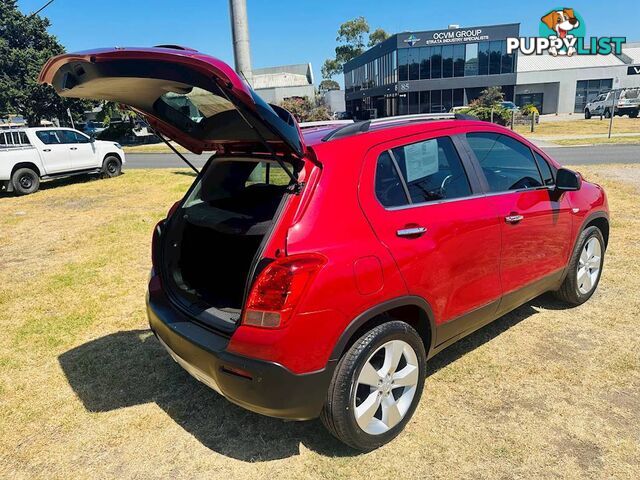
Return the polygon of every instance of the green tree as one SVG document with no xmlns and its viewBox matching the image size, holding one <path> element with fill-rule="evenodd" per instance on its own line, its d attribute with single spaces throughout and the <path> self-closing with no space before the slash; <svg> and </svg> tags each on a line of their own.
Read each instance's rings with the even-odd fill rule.
<svg viewBox="0 0 640 480">
<path fill-rule="evenodd" d="M 331 117 L 328 109 L 324 106 L 315 105 L 308 97 L 293 97 L 282 100 L 280 106 L 288 111 L 300 122 L 316 121 L 329 120 Z"/>
<path fill-rule="evenodd" d="M 368 22 L 364 17 L 361 16 L 348 21 L 340 25 L 336 39 L 338 45 L 335 49 L 335 58 L 326 59 L 321 69 L 322 77 L 328 80 L 342 72 L 344 64 L 363 53 L 366 46 L 370 47 L 388 38 L 389 34 L 379 27 L 369 36 L 370 28 Z"/>
<path fill-rule="evenodd" d="M 46 31 L 50 24 L 48 19 L 37 16 L 27 16 L 18 11 L 17 0 L 1 0 L 0 5 L 0 116 L 11 114 L 18 114 L 24 117 L 30 126 L 37 126 L 43 118 L 57 118 L 66 123 L 68 107 L 77 119 L 87 107 L 87 102 L 74 99 L 63 99 L 56 94 L 52 87 L 37 84 L 37 77 L 44 63 L 52 56 L 64 53 L 64 49 L 55 37 Z"/>
<path fill-rule="evenodd" d="M 321 81 L 319 88 L 322 91 L 337 90 L 341 89 L 337 81 L 331 80 L 326 79 Z"/>
<path fill-rule="evenodd" d="M 496 105 L 504 100 L 504 94 L 500 86 L 491 86 L 481 92 L 478 98 L 472 102 L 472 105 L 487 107 L 491 107 Z"/>
<path fill-rule="evenodd" d="M 368 46 L 372 47 L 388 39 L 390 36 L 386 31 L 380 28 L 378 28 L 369 35 L 369 39 Z"/>
</svg>

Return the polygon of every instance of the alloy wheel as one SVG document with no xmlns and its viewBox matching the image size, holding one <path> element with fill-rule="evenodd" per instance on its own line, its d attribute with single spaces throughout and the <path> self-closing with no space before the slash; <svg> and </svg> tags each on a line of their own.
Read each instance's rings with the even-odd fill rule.
<svg viewBox="0 0 640 480">
<path fill-rule="evenodd" d="M 593 289 L 597 281 L 601 267 L 602 257 L 602 249 L 600 243 L 597 238 L 593 237 L 587 241 L 582 250 L 579 260 L 577 272 L 577 279 L 578 289 L 581 294 L 587 294 Z"/>
<path fill-rule="evenodd" d="M 401 340 L 392 340 L 379 347 L 365 362 L 358 376 L 355 387 L 356 391 L 354 397 L 354 413 L 357 424 L 365 432 L 372 435 L 378 435 L 386 432 L 401 422 L 410 408 L 415 395 L 419 377 L 419 367 L 416 352 L 409 344 Z"/>
</svg>

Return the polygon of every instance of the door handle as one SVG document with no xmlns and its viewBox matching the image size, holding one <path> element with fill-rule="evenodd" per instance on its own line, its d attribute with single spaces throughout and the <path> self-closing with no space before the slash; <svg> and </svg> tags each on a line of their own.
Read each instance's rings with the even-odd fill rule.
<svg viewBox="0 0 640 480">
<path fill-rule="evenodd" d="M 77 150 L 77 147 L 71 147 L 70 150 Z"/>
<path fill-rule="evenodd" d="M 409 228 L 405 228 L 397 230 L 396 234 L 400 237 L 417 237 L 423 235 L 428 230 L 424 227 L 411 227 Z"/>
<path fill-rule="evenodd" d="M 43 152 L 49 152 L 52 150 L 50 149 L 43 149 Z"/>
<path fill-rule="evenodd" d="M 508 223 L 514 224 L 518 223 L 523 220 L 524 216 L 519 214 L 510 214 L 512 215 L 505 216 L 505 221 Z"/>
</svg>

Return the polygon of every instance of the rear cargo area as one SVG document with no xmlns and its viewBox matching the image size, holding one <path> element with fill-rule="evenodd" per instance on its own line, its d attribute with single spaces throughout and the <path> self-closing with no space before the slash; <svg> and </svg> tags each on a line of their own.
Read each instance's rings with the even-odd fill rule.
<svg viewBox="0 0 640 480">
<path fill-rule="evenodd" d="M 163 244 L 165 275 L 171 289 L 183 304 L 198 311 L 214 309 L 231 314 L 238 313 L 242 306 L 247 281 L 255 259 L 265 238 L 269 233 L 281 203 L 286 194 L 289 178 L 282 169 L 275 164 L 247 159 L 233 159 L 213 162 L 169 224 Z"/>
</svg>

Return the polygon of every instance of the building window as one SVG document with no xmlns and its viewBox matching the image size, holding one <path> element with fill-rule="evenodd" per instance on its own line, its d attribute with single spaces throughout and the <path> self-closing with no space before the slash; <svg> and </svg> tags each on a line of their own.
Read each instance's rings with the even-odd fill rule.
<svg viewBox="0 0 640 480">
<path fill-rule="evenodd" d="M 420 79 L 429 79 L 430 77 L 431 52 L 431 47 L 420 47 Z"/>
<path fill-rule="evenodd" d="M 420 71 L 420 60 L 419 56 L 420 52 L 418 47 L 413 49 L 409 49 L 408 61 L 409 75 L 409 80 L 418 80 L 420 77 L 419 69 Z"/>
<path fill-rule="evenodd" d="M 444 90 L 443 89 L 441 93 L 442 95 L 442 112 L 448 112 L 452 109 L 453 103 L 452 90 L 448 89 Z"/>
<path fill-rule="evenodd" d="M 431 113 L 442 113 L 443 111 L 441 92 L 440 90 L 433 90 L 435 91 L 431 91 Z"/>
<path fill-rule="evenodd" d="M 585 107 L 588 102 L 592 101 L 601 93 L 611 90 L 613 82 L 612 79 L 598 79 L 594 80 L 581 80 L 577 82 L 575 100 L 574 112 L 579 113 L 583 112 Z"/>
<path fill-rule="evenodd" d="M 479 64 L 478 73 L 480 75 L 489 75 L 489 60 L 490 46 L 489 42 L 481 42 L 478 46 L 478 60 Z"/>
<path fill-rule="evenodd" d="M 441 78 L 442 74 L 442 47 L 438 46 L 432 47 L 431 58 L 431 78 Z"/>
<path fill-rule="evenodd" d="M 502 52 L 501 73 L 514 73 L 514 54 L 507 54 L 506 43 L 504 40 L 502 43 Z"/>
<path fill-rule="evenodd" d="M 420 93 L 420 113 L 430 113 L 430 91 L 423 91 L 421 92 Z"/>
<path fill-rule="evenodd" d="M 408 49 L 400 49 L 397 51 L 398 67 L 398 81 L 404 81 L 408 80 Z"/>
<path fill-rule="evenodd" d="M 404 115 L 408 114 L 408 95 L 407 93 L 403 93 L 398 95 L 398 114 L 400 115 Z"/>
<path fill-rule="evenodd" d="M 501 73 L 502 41 L 490 41 L 489 72 L 490 75 L 497 74 Z"/>
<path fill-rule="evenodd" d="M 450 45 L 442 47 L 442 78 L 449 78 L 453 76 L 453 46 Z"/>
<path fill-rule="evenodd" d="M 530 94 L 517 94 L 515 98 L 515 102 L 517 106 L 521 108 L 526 105 L 533 105 L 537 108 L 538 112 L 542 113 L 543 111 L 542 107 L 543 103 L 543 93 L 532 93 Z"/>
<path fill-rule="evenodd" d="M 453 57 L 453 61 L 454 77 L 463 77 L 465 74 L 465 44 L 454 45 Z"/>
<path fill-rule="evenodd" d="M 464 91 L 463 87 L 458 89 L 454 89 L 453 92 L 453 107 L 459 106 L 463 106 L 464 104 Z"/>
<path fill-rule="evenodd" d="M 464 72 L 464 76 L 474 76 L 478 75 L 478 43 L 470 43 L 465 46 L 465 55 Z"/>
</svg>

